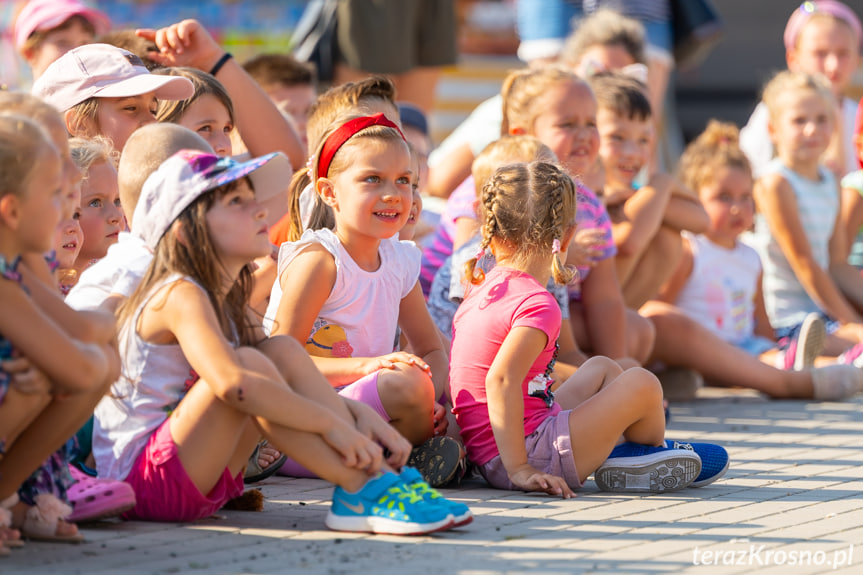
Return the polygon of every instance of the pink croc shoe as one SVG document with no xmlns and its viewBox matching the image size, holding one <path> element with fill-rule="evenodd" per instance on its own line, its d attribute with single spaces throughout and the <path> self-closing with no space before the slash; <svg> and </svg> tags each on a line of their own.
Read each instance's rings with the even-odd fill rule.
<svg viewBox="0 0 863 575">
<path fill-rule="evenodd" d="M 134 507 L 136 503 L 135 493 L 128 483 L 116 480 L 90 477 L 73 466 L 69 466 L 71 474 L 76 481 L 67 491 L 67 495 L 73 507 L 73 513 L 68 517 L 68 521 L 74 522 L 91 521 L 118 516 L 124 512 Z"/>
</svg>

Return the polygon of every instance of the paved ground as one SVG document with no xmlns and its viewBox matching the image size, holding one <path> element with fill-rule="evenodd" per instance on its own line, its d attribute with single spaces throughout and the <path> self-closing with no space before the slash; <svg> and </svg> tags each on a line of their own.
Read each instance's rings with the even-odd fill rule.
<svg viewBox="0 0 863 575">
<path fill-rule="evenodd" d="M 863 398 L 847 403 L 769 402 L 752 393 L 702 390 L 697 401 L 673 405 L 668 437 L 722 442 L 733 456 L 728 476 L 714 485 L 663 496 L 625 496 L 600 493 L 590 481 L 575 500 L 564 501 L 530 494 L 492 490 L 476 479 L 446 495 L 470 504 L 477 519 L 463 529 L 429 537 L 407 538 L 341 534 L 327 531 L 323 524 L 332 489 L 323 481 L 276 478 L 260 484 L 266 500 L 264 513 L 225 512 L 223 516 L 185 525 L 105 522 L 83 526 L 88 542 L 80 545 L 31 543 L 0 562 L 0 573 L 160 574 L 165 573 L 319 573 L 324 574 L 457 573 L 468 575 L 539 573 L 550 575 L 586 572 L 633 573 L 860 573 L 863 568 Z"/>
</svg>

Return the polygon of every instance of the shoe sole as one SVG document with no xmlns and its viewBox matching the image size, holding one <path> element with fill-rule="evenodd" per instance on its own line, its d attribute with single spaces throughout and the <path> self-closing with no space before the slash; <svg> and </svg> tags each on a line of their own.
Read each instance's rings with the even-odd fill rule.
<svg viewBox="0 0 863 575">
<path fill-rule="evenodd" d="M 398 521 L 381 517 L 357 516 L 350 516 L 338 515 L 330 511 L 325 520 L 325 524 L 330 530 L 348 532 L 414 536 L 432 533 L 449 529 L 456 525 L 451 514 L 439 522 L 426 523 L 417 523 Z"/>
<path fill-rule="evenodd" d="M 412 452 L 406 465 L 416 468 L 431 487 L 440 487 L 446 484 L 454 478 L 459 467 L 461 453 L 458 443 L 450 438 L 442 437 L 434 437 L 415 449 L 415 451 L 420 450 L 417 456 Z"/>
<path fill-rule="evenodd" d="M 673 492 L 689 486 L 697 477 L 701 470 L 701 461 L 698 455 L 692 452 L 670 454 L 661 452 L 643 456 L 623 458 L 614 458 L 612 462 L 601 466 L 594 474 L 595 482 L 601 491 L 624 493 L 660 493 Z"/>
<path fill-rule="evenodd" d="M 813 366 L 816 358 L 820 355 L 823 350 L 826 336 L 826 328 L 823 320 L 816 314 L 810 314 L 803 320 L 798 337 L 798 344 L 793 365 L 793 371 L 800 371 Z"/>
<path fill-rule="evenodd" d="M 714 482 L 723 477 L 729 468 L 730 463 L 730 459 L 729 459 L 722 470 L 712 476 L 700 481 L 693 481 L 690 485 L 690 487 L 702 487 L 710 484 Z"/>
</svg>

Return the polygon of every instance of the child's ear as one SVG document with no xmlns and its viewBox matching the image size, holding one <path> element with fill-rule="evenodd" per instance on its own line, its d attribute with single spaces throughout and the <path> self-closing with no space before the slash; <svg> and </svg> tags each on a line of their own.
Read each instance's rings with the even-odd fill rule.
<svg viewBox="0 0 863 575">
<path fill-rule="evenodd" d="M 479 215 L 479 211 L 480 203 L 479 199 L 475 199 L 472 203 L 472 206 L 473 212 Z"/>
<path fill-rule="evenodd" d="M 92 136 L 89 132 L 88 126 L 89 122 L 79 116 L 74 109 L 69 109 L 64 112 L 63 117 L 67 132 L 73 136 L 82 137 L 86 138 Z"/>
<path fill-rule="evenodd" d="M 561 242 L 563 246 L 569 246 L 574 238 L 577 230 L 577 224 L 572 224 L 565 230 Z"/>
<path fill-rule="evenodd" d="M 318 178 L 315 184 L 316 190 L 321 199 L 325 204 L 334 209 L 338 206 L 338 202 L 335 196 L 334 184 L 329 178 Z"/>
<path fill-rule="evenodd" d="M 19 210 L 20 200 L 14 193 L 6 193 L 0 200 L 0 221 L 8 227 L 14 230 L 17 229 L 20 218 L 19 215 Z"/>
<path fill-rule="evenodd" d="M 174 233 L 176 236 L 178 242 L 182 245 L 188 248 L 188 239 L 186 231 L 181 221 L 177 221 L 172 227 L 169 231 L 169 233 Z"/>
</svg>

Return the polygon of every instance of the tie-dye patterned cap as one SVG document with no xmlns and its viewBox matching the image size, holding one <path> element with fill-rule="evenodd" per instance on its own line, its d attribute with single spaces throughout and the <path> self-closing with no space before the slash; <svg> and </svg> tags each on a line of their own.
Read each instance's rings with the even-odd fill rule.
<svg viewBox="0 0 863 575">
<path fill-rule="evenodd" d="M 154 249 L 163 235 L 184 210 L 204 193 L 244 177 L 250 177 L 258 201 L 263 202 L 286 191 L 292 175 L 291 163 L 283 153 L 272 153 L 244 162 L 239 162 L 229 157 L 220 157 L 213 154 L 191 150 L 181 150 L 162 163 L 156 171 L 147 178 L 133 216 L 131 233 L 143 239 L 150 248 Z"/>
</svg>

